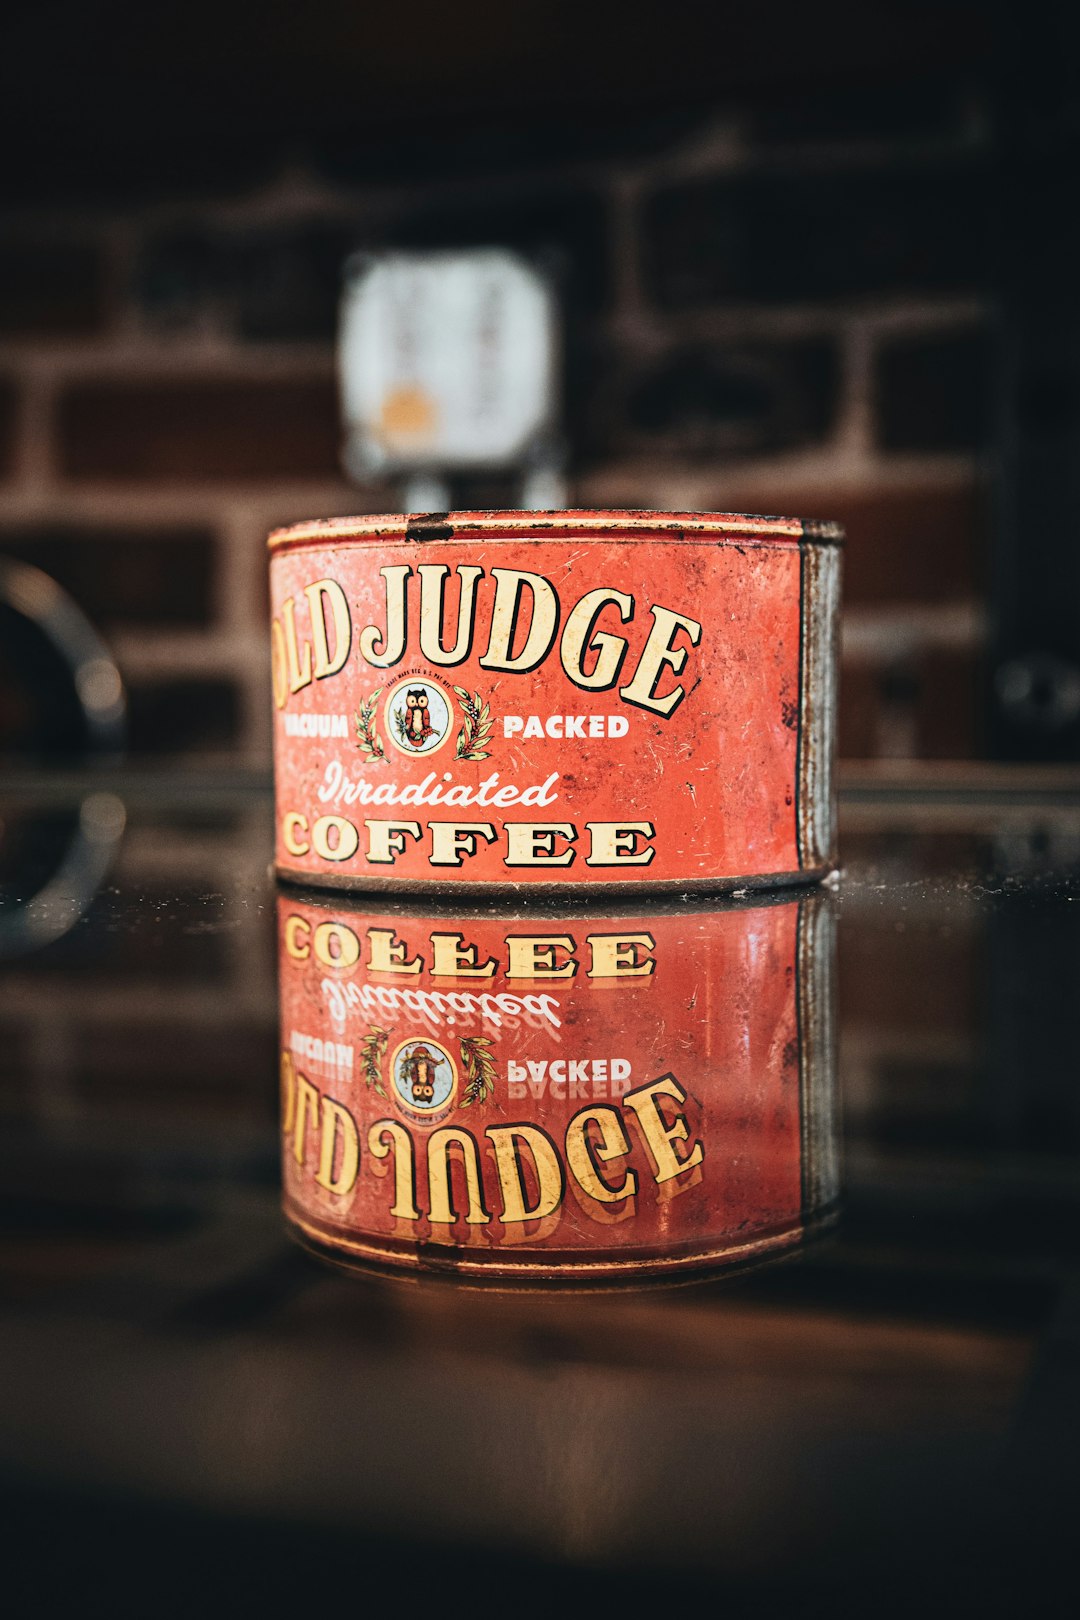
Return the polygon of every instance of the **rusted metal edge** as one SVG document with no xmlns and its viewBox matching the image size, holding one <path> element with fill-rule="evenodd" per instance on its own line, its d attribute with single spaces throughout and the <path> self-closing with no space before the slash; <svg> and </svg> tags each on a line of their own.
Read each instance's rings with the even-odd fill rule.
<svg viewBox="0 0 1080 1620">
<path fill-rule="evenodd" d="M 843 544 L 842 526 L 832 522 L 740 513 L 684 513 L 637 510 L 533 512 L 509 510 L 375 515 L 324 519 L 300 523 L 272 531 L 267 543 L 270 551 L 349 540 L 360 542 L 396 539 L 421 543 L 431 540 L 472 539 L 498 534 L 543 540 L 593 536 L 617 536 L 622 539 L 651 538 L 661 534 L 675 540 L 715 539 L 721 543 L 730 536 L 762 543 L 790 541 L 834 545 Z"/>
<path fill-rule="evenodd" d="M 680 885 L 677 893 L 656 896 L 656 889 L 635 885 L 610 884 L 597 900 L 590 899 L 591 887 L 581 893 L 549 884 L 542 887 L 471 885 L 472 897 L 462 894 L 463 885 L 446 881 L 436 893 L 426 884 L 414 883 L 408 893 L 401 893 L 397 883 L 385 878 L 382 890 L 342 888 L 336 881 L 332 884 L 335 902 L 343 915 L 366 916 L 375 908 L 381 917 L 457 919 L 466 909 L 469 919 L 504 921 L 535 919 L 554 922 L 571 922 L 585 916 L 636 918 L 647 915 L 675 918 L 711 917 L 717 912 L 732 912 L 801 904 L 819 892 L 820 885 L 809 889 L 804 875 L 792 884 L 755 890 L 739 888 L 723 893 L 715 887 L 691 893 Z M 327 906 L 330 880 L 321 885 L 308 873 L 278 881 L 278 891 L 297 903 Z"/>
<path fill-rule="evenodd" d="M 461 1276 L 475 1279 L 541 1281 L 547 1288 L 608 1280 L 635 1283 L 654 1274 L 667 1275 L 733 1267 L 744 1261 L 798 1247 L 829 1218 L 805 1219 L 757 1238 L 679 1253 L 631 1250 L 595 1260 L 579 1259 L 555 1261 L 543 1250 L 530 1259 L 520 1256 L 510 1261 L 490 1250 L 484 1260 L 471 1258 L 458 1246 L 433 1243 L 400 1247 L 334 1232 L 310 1222 L 290 1199 L 283 1200 L 285 1219 L 304 1243 L 321 1256 L 346 1265 L 351 1261 L 429 1276 Z"/>
<path fill-rule="evenodd" d="M 838 1104 L 835 999 L 835 912 L 824 895 L 819 904 L 801 904 L 797 925 L 796 946 L 796 1012 L 799 1036 L 799 1052 L 802 1207 L 805 1220 L 837 1210 L 840 1194 L 836 1120 Z"/>
<path fill-rule="evenodd" d="M 811 868 L 835 863 L 837 821 L 835 787 L 837 732 L 837 676 L 839 655 L 838 636 L 841 555 L 839 550 L 803 543 L 800 560 L 800 634 L 797 755 L 795 794 L 796 834 L 800 865 Z"/>
<path fill-rule="evenodd" d="M 616 882 L 591 881 L 580 890 L 557 884 L 516 884 L 512 881 L 476 884 L 453 880 L 392 878 L 344 874 L 319 874 L 287 867 L 279 861 L 275 867 L 277 878 L 292 890 L 314 889 L 337 894 L 411 895 L 437 901 L 488 899 L 502 908 L 511 906 L 519 895 L 531 908 L 535 900 L 587 910 L 606 908 L 614 897 L 692 896 L 745 897 L 747 906 L 764 903 L 764 891 L 790 889 L 794 900 L 803 891 L 826 882 L 836 874 L 832 864 L 791 872 L 723 878 L 676 879 L 648 882 L 631 880 Z"/>
</svg>

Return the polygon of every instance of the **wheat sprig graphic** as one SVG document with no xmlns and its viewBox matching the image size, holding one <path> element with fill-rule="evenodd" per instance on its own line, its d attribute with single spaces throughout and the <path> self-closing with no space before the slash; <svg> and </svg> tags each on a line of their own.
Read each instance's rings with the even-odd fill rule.
<svg viewBox="0 0 1080 1620">
<path fill-rule="evenodd" d="M 465 1084 L 461 1107 L 482 1102 L 495 1091 L 495 1065 L 490 1055 L 491 1040 L 480 1036 L 463 1036 L 460 1041 L 460 1048 Z"/>
<path fill-rule="evenodd" d="M 381 693 L 382 687 L 373 691 L 367 699 L 362 700 L 359 711 L 354 715 L 358 746 L 370 760 L 385 759 L 385 752 L 378 731 L 375 718 L 376 702 Z"/>
<path fill-rule="evenodd" d="M 463 687 L 454 686 L 462 711 L 464 720 L 456 741 L 455 757 L 460 760 L 482 760 L 490 757 L 489 744 L 494 723 L 489 704 L 485 702 L 478 692 L 471 694 Z"/>
<path fill-rule="evenodd" d="M 371 1025 L 368 1033 L 361 1041 L 361 1059 L 362 1071 L 368 1087 L 374 1090 L 378 1095 L 385 1096 L 386 1092 L 382 1082 L 382 1064 L 388 1044 L 389 1032 L 380 1026 Z"/>
</svg>

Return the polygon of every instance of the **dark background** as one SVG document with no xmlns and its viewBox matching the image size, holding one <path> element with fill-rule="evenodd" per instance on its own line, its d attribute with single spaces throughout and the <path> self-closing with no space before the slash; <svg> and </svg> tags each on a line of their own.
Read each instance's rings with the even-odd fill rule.
<svg viewBox="0 0 1080 1620">
<path fill-rule="evenodd" d="M 357 246 L 507 243 L 544 260 L 558 276 L 566 315 L 566 418 L 571 504 L 769 511 L 840 518 L 849 528 L 841 754 L 848 760 L 1075 759 L 1080 752 L 1079 579 L 1073 532 L 1080 396 L 1072 246 L 1078 116 L 1067 8 L 971 4 L 575 5 L 563 0 L 414 5 L 190 3 L 84 5 L 57 0 L 8 8 L 0 72 L 0 552 L 36 562 L 70 588 L 117 653 L 129 689 L 134 753 L 170 758 L 222 754 L 260 768 L 269 748 L 263 538 L 279 522 L 401 505 L 398 488 L 349 486 L 341 473 L 334 340 L 342 260 Z M 454 485 L 455 505 L 516 504 L 513 480 L 476 478 Z"/>
<path fill-rule="evenodd" d="M 532 1612 L 708 1605 L 740 1616 L 1067 1613 L 1052 1588 L 1074 1579 L 1078 1334 L 1080 827 L 1075 772 L 1045 769 L 1079 758 L 1080 333 L 1076 313 L 1076 35 L 1065 7 L 962 4 L 695 5 L 241 3 L 17 3 L 0 23 L 0 554 L 35 563 L 65 584 L 115 651 L 127 683 L 133 771 L 89 778 L 0 773 L 0 1509 L 5 1579 L 19 1612 L 148 1616 L 358 1609 L 375 1601 Z M 280 1224 L 265 533 L 281 521 L 398 506 L 398 488 L 350 485 L 342 476 L 334 346 L 341 263 L 357 246 L 510 243 L 550 265 L 563 291 L 570 500 L 583 504 L 783 511 L 847 523 L 837 1015 L 845 1200 L 837 1231 L 789 1266 L 646 1297 L 483 1296 L 336 1274 L 290 1246 Z M 510 479 L 457 483 L 457 504 L 513 504 Z M 0 673 L 0 754 L 25 719 Z"/>
</svg>

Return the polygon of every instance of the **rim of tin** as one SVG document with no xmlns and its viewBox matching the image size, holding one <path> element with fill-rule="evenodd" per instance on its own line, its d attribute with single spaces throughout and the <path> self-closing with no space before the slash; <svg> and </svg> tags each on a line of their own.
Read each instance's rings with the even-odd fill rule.
<svg viewBox="0 0 1080 1620">
<path fill-rule="evenodd" d="M 726 909 L 767 904 L 766 895 L 777 893 L 777 902 L 797 899 L 824 888 L 840 874 L 835 860 L 822 865 L 782 872 L 720 878 L 675 878 L 654 880 L 592 881 L 576 885 L 551 882 L 523 884 L 510 881 L 479 883 L 450 879 L 372 877 L 367 874 L 312 873 L 276 862 L 274 868 L 278 888 L 292 892 L 310 890 L 310 901 L 332 894 L 351 897 L 361 908 L 365 897 L 384 903 L 393 896 L 419 904 L 450 906 L 488 902 L 501 911 L 503 900 L 554 907 L 572 905 L 575 911 L 611 914 L 622 899 L 631 913 L 652 897 L 698 899 L 698 909 L 709 909 L 710 900 Z"/>
<path fill-rule="evenodd" d="M 669 1252 L 654 1248 L 627 1254 L 610 1253 L 579 1256 L 570 1251 L 509 1255 L 502 1251 L 488 1251 L 484 1258 L 472 1257 L 459 1246 L 430 1243 L 398 1248 L 380 1238 L 356 1233 L 330 1233 L 302 1211 L 287 1195 L 282 1200 L 283 1219 L 302 1246 L 334 1264 L 349 1270 L 370 1268 L 382 1273 L 428 1280 L 458 1278 L 489 1286 L 516 1285 L 549 1291 L 610 1285 L 635 1286 L 703 1273 L 739 1273 L 749 1264 L 796 1250 L 837 1221 L 838 1201 L 795 1217 L 789 1224 L 737 1241 L 695 1244 L 691 1238 Z"/>
<path fill-rule="evenodd" d="M 757 879 L 762 888 L 740 887 L 725 891 L 711 884 L 707 891 L 694 891 L 681 884 L 675 893 L 612 885 L 597 899 L 590 884 L 581 894 L 548 884 L 529 887 L 469 885 L 473 893 L 467 896 L 449 882 L 438 889 L 349 888 L 309 881 L 311 876 L 276 872 L 274 887 L 276 898 L 362 917 L 376 915 L 414 920 L 431 918 L 449 922 L 467 912 L 468 918 L 494 922 L 535 920 L 561 922 L 601 918 L 652 918 L 672 921 L 778 907 L 828 904 L 834 892 L 827 879 L 773 884 L 767 879 Z M 840 877 L 835 870 L 828 877 Z"/>
<path fill-rule="evenodd" d="M 267 544 L 271 551 L 337 541 L 403 540 L 417 542 L 481 538 L 494 535 L 519 536 L 536 540 L 591 537 L 627 540 L 660 536 L 676 540 L 705 539 L 766 542 L 801 541 L 839 545 L 844 541 L 844 530 L 837 522 L 740 513 L 568 509 L 531 512 L 517 510 L 463 511 L 368 515 L 311 520 L 271 531 Z"/>
</svg>

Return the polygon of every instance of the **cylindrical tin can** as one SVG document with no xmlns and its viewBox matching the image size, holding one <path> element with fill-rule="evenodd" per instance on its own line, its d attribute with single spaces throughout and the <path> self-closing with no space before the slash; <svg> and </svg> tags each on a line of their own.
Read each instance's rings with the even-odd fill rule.
<svg viewBox="0 0 1080 1620">
<path fill-rule="evenodd" d="M 793 1247 L 828 1210 L 836 1197 L 831 903 L 822 890 L 706 910 L 687 900 L 677 913 L 644 905 L 633 911 L 425 911 L 397 901 L 358 910 L 350 900 L 283 888 L 279 896 L 283 1188 L 286 1217 L 307 1242 L 335 1259 L 480 1278 L 576 1282 L 644 1279 L 745 1262 Z"/>
<path fill-rule="evenodd" d="M 835 526 L 775 518 L 696 514 L 495 512 L 332 520 L 279 531 L 270 537 L 278 871 L 319 886 L 484 893 L 498 886 L 558 889 L 722 890 L 821 879 L 834 865 L 833 775 L 840 533 Z"/>
</svg>

